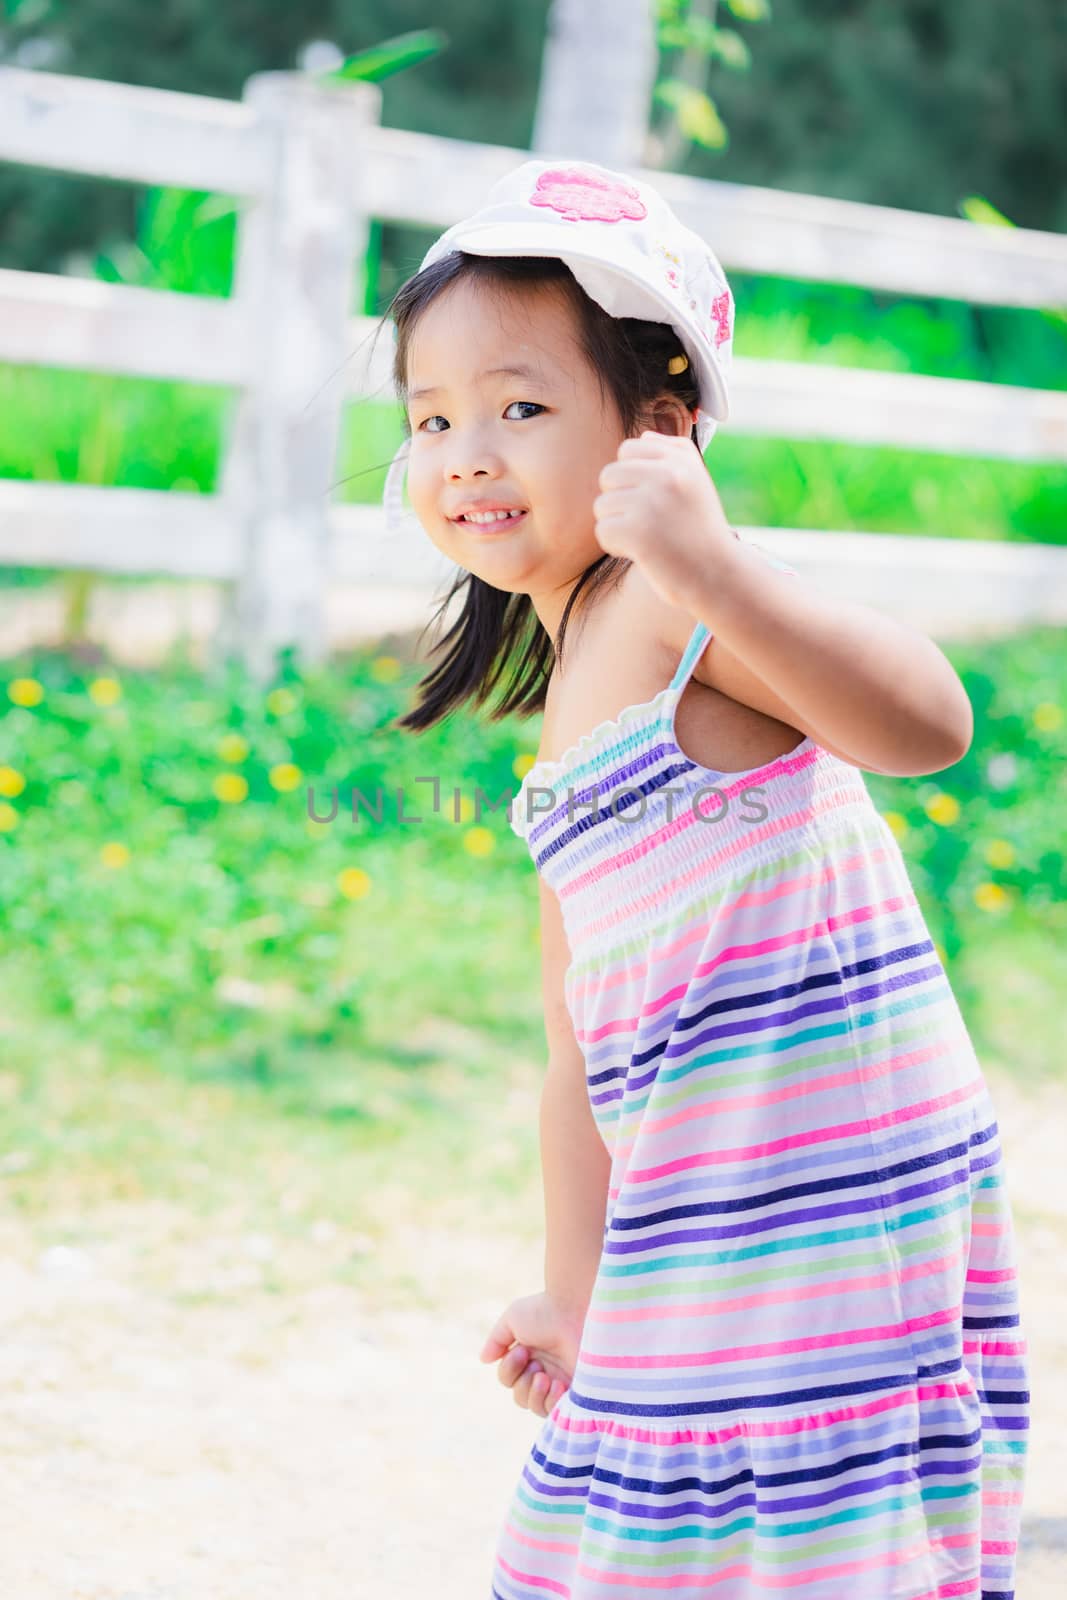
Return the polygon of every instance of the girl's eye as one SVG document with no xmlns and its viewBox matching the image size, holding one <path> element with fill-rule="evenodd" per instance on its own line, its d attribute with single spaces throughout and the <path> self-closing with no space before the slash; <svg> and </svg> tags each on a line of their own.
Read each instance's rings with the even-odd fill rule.
<svg viewBox="0 0 1067 1600">
<path fill-rule="evenodd" d="M 529 407 L 535 412 L 545 411 L 545 407 L 536 402 L 517 401 L 509 404 L 508 411 L 514 406 Z M 428 427 L 430 423 L 436 420 L 445 420 L 439 413 L 424 420 L 419 429 L 431 433 L 437 433 L 443 430 Z"/>
</svg>

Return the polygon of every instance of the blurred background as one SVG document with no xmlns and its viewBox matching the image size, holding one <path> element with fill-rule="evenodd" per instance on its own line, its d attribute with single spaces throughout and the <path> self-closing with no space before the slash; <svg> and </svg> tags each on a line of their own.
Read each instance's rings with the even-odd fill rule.
<svg viewBox="0 0 1067 1600">
<path fill-rule="evenodd" d="M 441 578 L 410 529 L 384 568 L 377 509 L 401 417 L 364 338 L 440 229 L 483 195 L 493 150 L 566 152 L 661 174 L 742 186 L 780 242 L 768 256 L 736 219 L 723 258 L 737 301 L 736 355 L 749 388 L 748 425 L 719 429 L 707 459 L 732 522 L 778 535 L 816 578 L 880 552 L 867 580 L 903 615 L 914 601 L 963 679 L 975 710 L 975 740 L 962 762 L 924 779 L 865 778 L 896 835 L 994 1093 L 1012 1188 L 1036 1400 L 1019 1596 L 1047 1600 L 1067 1579 L 1067 1518 L 1053 1467 L 1053 1440 L 1066 1426 L 1062 1014 L 1067 975 L 1064 848 L 1067 567 L 1067 12 L 1054 0 L 675 0 L 487 6 L 479 0 L 254 0 L 147 7 L 125 0 L 3 0 L 0 28 L 0 1266 L 3 1282 L 0 1576 L 21 1597 L 467 1596 L 484 1591 L 495 1532 L 538 1419 L 518 1409 L 476 1354 L 499 1310 L 543 1281 L 537 1110 L 544 1056 L 535 874 L 496 801 L 513 793 L 538 748 L 537 724 L 466 715 L 413 740 L 393 728 L 426 667 Z M 354 118 L 334 165 L 368 196 L 349 240 L 353 271 L 323 289 L 292 394 L 228 379 L 224 312 L 256 278 L 266 236 L 239 196 L 210 186 L 212 149 L 236 171 L 240 118 L 276 115 L 248 86 L 269 71 Z M 273 561 L 258 477 L 293 420 L 320 442 L 293 524 L 322 583 L 290 613 L 263 575 Z M 202 188 L 122 179 L 123 162 L 182 170 L 152 118 L 198 120 L 191 100 L 97 100 L 85 80 L 206 98 Z M 876 225 L 902 244 L 854 284 L 826 240 L 849 254 L 858 212 L 790 207 L 789 195 L 902 209 Z M 867 438 L 816 378 L 824 367 L 873 376 Z M 922 218 L 955 220 L 945 245 L 984 264 L 957 283 L 931 233 L 909 277 L 907 241 Z M 385 203 L 393 160 L 405 175 L 426 164 L 423 221 Z M 68 130 L 111 126 L 128 126 L 102 176 Z M 803 368 L 789 426 L 766 418 L 788 376 L 768 363 Z M 926 541 L 958 541 L 941 585 L 925 580 Z M 63 161 L 33 142 L 62 115 L 70 117 Z M 350 797 L 382 788 L 384 819 L 352 818 Z M 120 290 L 186 298 L 153 329 L 151 303 Z M 235 505 L 241 536 L 197 518 Z M 136 500 L 62 498 L 79 488 L 157 496 Z M 910 378 L 960 381 L 959 406 Z M 305 324 L 284 318 L 278 345 L 291 353 Z M 382 140 L 360 147 L 360 116 Z M 463 143 L 407 146 L 407 134 Z"/>
</svg>

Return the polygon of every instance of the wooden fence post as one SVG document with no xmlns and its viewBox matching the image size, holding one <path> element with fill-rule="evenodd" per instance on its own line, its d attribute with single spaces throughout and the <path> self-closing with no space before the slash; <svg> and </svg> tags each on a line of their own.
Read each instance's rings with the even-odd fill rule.
<svg viewBox="0 0 1067 1600">
<path fill-rule="evenodd" d="M 278 650 L 293 646 L 302 664 L 314 664 L 326 655 L 325 589 L 329 573 L 329 515 L 346 386 L 343 368 L 350 351 L 347 331 L 356 288 L 355 268 L 365 249 L 367 221 L 353 206 L 353 165 L 359 161 L 363 129 L 379 119 L 380 93 L 373 85 L 327 86 L 297 73 L 269 72 L 254 75 L 245 86 L 244 101 L 260 118 L 263 136 L 272 145 L 274 181 L 269 194 L 241 208 L 233 295 L 254 349 L 254 370 L 237 403 L 219 490 L 238 527 L 242 554 L 239 576 L 227 598 L 214 652 L 215 665 L 236 653 L 259 682 L 276 672 Z"/>
</svg>

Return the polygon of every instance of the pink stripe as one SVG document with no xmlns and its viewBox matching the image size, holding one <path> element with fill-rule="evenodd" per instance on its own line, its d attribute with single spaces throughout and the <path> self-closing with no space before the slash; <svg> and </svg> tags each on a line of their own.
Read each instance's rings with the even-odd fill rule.
<svg viewBox="0 0 1067 1600">
<path fill-rule="evenodd" d="M 804 806 L 759 830 L 751 830 L 732 844 L 703 858 L 695 867 L 673 879 L 666 879 L 658 889 L 630 901 L 609 916 L 587 923 L 579 932 L 583 941 L 590 935 L 615 928 L 636 912 L 644 910 L 660 910 L 692 885 L 705 881 L 712 870 L 731 861 L 748 850 L 751 844 L 786 833 L 823 815 L 832 815 L 840 806 L 840 797 L 829 797 L 816 805 Z M 646 850 L 640 846 L 607 861 L 606 866 L 621 869 Z M 872 846 L 867 859 L 872 862 L 886 862 L 889 858 L 886 846 Z M 578 892 L 582 885 L 580 879 L 572 879 L 557 892 L 562 899 Z"/>
<path fill-rule="evenodd" d="M 623 1423 L 612 1417 L 583 1418 L 562 1408 L 567 1398 L 566 1392 L 550 1414 L 557 1428 L 576 1435 L 606 1435 L 641 1443 L 670 1445 L 726 1443 L 743 1436 L 774 1438 L 836 1426 L 838 1422 L 871 1417 L 912 1405 L 917 1401 L 941 1398 L 958 1398 L 961 1391 L 969 1395 L 973 1388 L 969 1379 L 961 1384 L 949 1381 L 907 1386 L 897 1391 L 863 1402 L 849 1403 L 835 1409 L 806 1413 L 793 1417 L 762 1420 L 752 1416 L 718 1429 L 686 1427 L 662 1429 Z"/>
<path fill-rule="evenodd" d="M 954 1267 L 964 1258 L 961 1251 L 945 1257 L 925 1262 L 901 1272 L 887 1271 L 862 1277 L 831 1280 L 802 1288 L 784 1289 L 709 1302 L 693 1302 L 683 1305 L 670 1303 L 670 1315 L 675 1318 L 704 1317 L 822 1298 L 836 1294 L 849 1295 L 860 1291 L 887 1287 L 897 1282 L 913 1281 Z M 662 1320 L 664 1312 L 663 1304 L 618 1311 L 598 1310 L 594 1299 L 587 1313 L 588 1322 L 619 1323 Z M 623 1366 L 653 1364 L 674 1365 L 673 1359 L 664 1357 L 648 1362 L 641 1356 L 616 1358 L 616 1364 Z M 752 1346 L 751 1354 L 764 1354 L 787 1346 Z M 583 1345 L 583 1361 L 590 1358 L 597 1364 L 613 1364 L 608 1360 L 590 1355 Z M 687 1356 L 681 1358 L 680 1364 L 687 1364 L 700 1358 Z M 810 1342 L 812 1347 L 822 1345 L 817 1337 Z M 841 1343 L 848 1342 L 848 1335 L 841 1335 Z"/>
<path fill-rule="evenodd" d="M 785 1103 L 795 1099 L 812 1098 L 821 1093 L 860 1081 L 869 1082 L 944 1057 L 950 1050 L 949 1042 L 941 1041 L 886 1060 L 869 1062 L 863 1069 L 852 1066 L 837 1072 L 760 1092 L 704 1099 L 678 1111 L 655 1120 L 645 1117 L 639 1135 L 644 1138 L 702 1118 L 723 1116 L 744 1110 Z M 626 1153 L 633 1145 L 624 1141 L 616 1141 L 616 1149 Z M 783 1014 L 783 1024 L 788 1018 Z"/>
<path fill-rule="evenodd" d="M 602 1583 L 623 1584 L 634 1588 L 669 1591 L 682 1588 L 710 1589 L 735 1578 L 748 1578 L 757 1586 L 771 1590 L 787 1590 L 826 1580 L 839 1580 L 847 1576 L 903 1565 L 921 1559 L 925 1567 L 929 1562 L 929 1546 L 925 1540 L 903 1550 L 886 1552 L 866 1559 L 808 1567 L 791 1575 L 780 1578 L 759 1573 L 750 1561 L 736 1562 L 705 1578 L 691 1571 L 668 1576 L 645 1576 L 615 1569 L 597 1568 L 579 1561 L 578 1573 Z"/>
<path fill-rule="evenodd" d="M 761 1160 L 772 1154 L 852 1137 L 858 1133 L 903 1124 L 976 1097 L 984 1092 L 984 1079 L 977 1078 L 960 1088 L 911 1106 L 899 1108 L 874 1118 L 864 1118 L 759 1143 L 718 1151 L 704 1151 L 650 1168 L 628 1172 L 628 1180 L 649 1181 L 677 1172 L 738 1161 Z M 619 1190 L 608 1190 L 613 1197 Z"/>
<path fill-rule="evenodd" d="M 632 903 L 635 908 L 656 908 L 674 897 L 674 891 L 706 877 L 710 868 L 730 862 L 747 851 L 751 844 L 789 832 L 817 817 L 837 813 L 841 804 L 840 793 L 834 793 L 813 804 L 804 804 L 782 817 L 752 829 L 704 857 L 695 868 L 675 879 L 668 880 L 655 891 Z M 682 827 L 698 825 L 691 810 L 631 848 L 608 857 L 561 886 L 558 891 L 560 897 L 569 898 L 622 870 L 657 848 Z M 871 859 L 888 860 L 888 847 L 880 846 L 870 852 Z M 605 919 L 599 926 L 611 926 L 617 917 Z M 863 794 L 870 801 L 864 788 Z"/>
<path fill-rule="evenodd" d="M 766 888 L 745 890 L 726 906 L 718 907 L 710 923 L 702 910 L 699 914 L 695 929 L 679 936 L 658 950 L 651 950 L 647 959 L 643 958 L 630 967 L 624 967 L 615 972 L 602 984 L 596 984 L 597 992 L 637 979 L 643 979 L 648 969 L 662 961 L 671 961 L 694 942 L 702 943 L 721 916 L 732 915 L 734 909 L 762 907 L 815 886 L 843 882 L 847 875 L 853 872 L 865 874 L 869 859 L 862 851 L 833 864 L 785 878 Z M 571 988 L 575 996 L 583 995 L 593 985 L 575 980 Z M 798 937 L 791 933 L 783 936 L 781 946 L 786 947 Z M 900 897 L 903 903 L 913 908 L 917 904 L 913 895 Z M 772 940 L 767 948 L 777 948 Z"/>
<path fill-rule="evenodd" d="M 803 1099 L 856 1082 L 867 1083 L 937 1059 L 949 1051 L 949 1042 L 940 1042 L 881 1061 L 867 1061 L 864 1067 L 849 1066 L 839 1072 L 829 1072 L 818 1078 L 808 1078 L 760 1093 L 740 1094 L 720 1094 L 653 1121 L 649 1117 L 639 1126 L 638 1135 L 642 1140 L 704 1117 L 720 1117 L 759 1106 L 775 1106 L 794 1099 Z M 624 1139 L 620 1133 L 613 1145 L 617 1160 L 624 1160 L 637 1143 L 637 1139 Z M 808 1134 L 798 1133 L 791 1136 L 796 1145 L 808 1138 Z M 644 1177 L 643 1173 L 626 1173 L 627 1181 Z M 819 1133 L 825 1134 L 833 1132 L 822 1127 Z M 760 1150 L 774 1149 L 770 1143 Z"/>
<path fill-rule="evenodd" d="M 578 1041 L 594 1043 L 610 1034 L 622 1031 L 637 1031 L 642 1020 L 655 1015 L 673 1000 L 683 998 L 695 982 L 709 976 L 729 961 L 742 961 L 808 943 L 814 938 L 835 928 L 854 924 L 904 909 L 908 903 L 903 896 L 894 896 L 877 906 L 858 908 L 850 913 L 806 926 L 781 936 L 726 946 L 705 962 L 697 963 L 693 970 L 693 976 L 643 1005 L 638 1016 L 611 1020 L 595 1030 L 575 1030 Z"/>
<path fill-rule="evenodd" d="M 1015 1341 L 987 1341 L 979 1337 L 973 1337 L 965 1335 L 963 1341 L 963 1350 L 968 1353 L 976 1354 L 980 1351 L 992 1355 L 1025 1355 L 1029 1352 L 1025 1337 Z"/>
<path fill-rule="evenodd" d="M 502 1568 L 514 1579 L 550 1593 L 561 1596 L 568 1600 L 571 1594 L 569 1585 L 532 1574 L 525 1573 L 513 1567 L 498 1553 L 497 1560 Z M 537 1548 L 561 1552 L 573 1552 L 577 1547 L 573 1544 L 552 1543 L 530 1539 L 520 1533 L 511 1522 L 506 1522 L 507 1532 L 519 1542 Z"/>
<path fill-rule="evenodd" d="M 836 1333 L 708 1351 L 689 1352 L 662 1356 L 599 1356 L 583 1348 L 582 1363 L 608 1369 L 682 1369 L 690 1367 L 712 1367 L 748 1359 L 762 1360 L 788 1353 L 857 1345 L 884 1340 L 897 1341 L 907 1332 L 943 1325 L 959 1316 L 961 1307 L 957 1306 L 930 1313 L 927 1317 L 872 1328 L 852 1329 Z M 882 1280 L 882 1284 L 892 1281 L 888 1273 Z"/>
<path fill-rule="evenodd" d="M 698 825 L 695 811 L 690 807 L 633 847 L 603 860 L 576 877 L 567 887 L 567 892 L 576 892 L 610 874 L 619 866 L 640 859 L 686 829 Z M 719 808 L 719 795 L 729 800 L 749 787 L 766 788 L 766 780 L 757 786 L 751 786 L 744 780 L 729 786 L 716 786 L 717 794 L 709 794 L 699 804 L 700 814 L 706 816 Z M 767 769 L 767 780 L 801 770 L 814 764 L 818 757 L 817 749 L 811 749 L 792 762 L 787 756 Z M 782 829 L 775 824 L 770 826 L 765 836 L 771 837 Z M 729 859 L 724 851 L 714 859 Z M 803 813 L 810 815 L 811 808 L 805 805 Z"/>
</svg>

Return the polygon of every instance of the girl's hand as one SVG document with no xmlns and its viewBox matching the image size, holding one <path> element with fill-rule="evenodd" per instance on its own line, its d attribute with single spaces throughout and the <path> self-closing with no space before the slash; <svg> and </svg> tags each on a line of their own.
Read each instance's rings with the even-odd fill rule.
<svg viewBox="0 0 1067 1600">
<path fill-rule="evenodd" d="M 738 539 L 726 519 L 718 494 L 700 455 L 688 436 L 668 435 L 648 429 L 638 437 L 622 440 L 615 461 L 605 465 L 599 476 L 600 493 L 593 502 L 596 538 L 606 552 L 633 560 L 651 585 L 668 604 L 684 606 L 695 581 L 724 568 L 735 556 Z"/>
<path fill-rule="evenodd" d="M 480 1361 L 499 1360 L 498 1377 L 504 1385 L 511 1388 L 516 1403 L 546 1418 L 569 1385 L 575 1368 L 584 1318 L 565 1311 L 546 1293 L 536 1293 L 514 1300 L 493 1325 L 480 1353 Z"/>
</svg>

